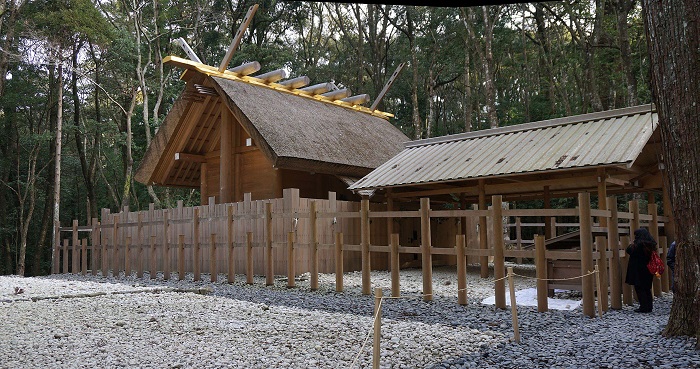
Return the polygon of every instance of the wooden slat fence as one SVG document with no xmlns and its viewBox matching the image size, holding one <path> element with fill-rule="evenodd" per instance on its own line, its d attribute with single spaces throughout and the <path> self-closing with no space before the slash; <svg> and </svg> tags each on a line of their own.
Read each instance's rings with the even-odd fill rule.
<svg viewBox="0 0 700 369">
<path fill-rule="evenodd" d="M 557 260 L 567 260 L 577 263 L 579 269 L 573 271 L 576 285 L 584 292 L 584 314 L 591 315 L 593 277 L 580 277 L 592 271 L 593 262 L 599 266 L 603 289 L 609 291 L 611 308 L 621 309 L 621 302 L 631 304 L 630 292 L 618 277 L 626 270 L 625 248 L 629 240 L 629 230 L 646 226 L 659 241 L 662 258 L 666 258 L 667 240 L 658 234 L 667 218 L 656 215 L 656 206 L 649 206 L 649 214 L 641 214 L 636 200 L 629 203 L 629 212 L 591 209 L 587 194 L 580 194 L 578 209 L 548 209 L 432 210 L 429 201 L 422 201 L 419 210 L 388 210 L 381 204 L 366 205 L 369 209 L 363 213 L 361 203 L 336 200 L 332 191 L 327 199 L 301 199 L 297 189 L 286 189 L 282 199 L 252 200 L 247 193 L 242 203 L 214 204 L 184 208 L 180 202 L 177 208 L 157 210 L 151 205 L 147 211 L 131 212 L 127 209 L 115 215 L 103 209 L 100 223 L 94 218 L 89 226 L 79 226 L 75 220 L 71 227 L 58 227 L 53 272 L 107 274 L 117 271 L 141 278 L 146 270 L 153 276 L 160 271 L 166 280 L 174 273 L 193 272 L 196 280 L 214 270 L 212 281 L 232 273 L 266 275 L 268 285 L 274 276 L 296 276 L 310 271 L 313 290 L 319 273 L 340 273 L 336 288 L 342 292 L 342 271 L 363 270 L 363 294 L 370 294 L 369 269 L 401 269 L 400 260 L 419 260 L 418 266 L 439 263 L 457 263 L 457 254 L 464 258 L 461 263 L 484 256 L 493 257 L 497 308 L 505 308 L 504 263 L 506 258 L 545 260 L 545 265 L 536 262 L 538 279 L 547 264 Z M 507 228 L 515 227 L 518 235 L 526 227 L 541 227 L 546 220 L 563 227 L 577 227 L 582 236 L 577 250 L 550 250 L 535 248 L 507 249 L 505 238 L 489 237 L 490 249 L 480 249 L 476 225 L 483 215 L 489 218 L 490 234 L 508 234 Z M 432 268 L 423 268 L 425 300 L 432 300 Z M 660 291 L 668 292 L 668 275 L 658 281 Z M 448 241 L 435 230 L 451 228 L 452 235 Z M 518 217 L 540 217 L 542 221 L 522 223 Z M 399 291 L 399 277 L 392 279 L 392 295 Z M 467 221 L 466 235 L 457 234 L 462 221 Z M 607 199 L 612 210 L 617 208 L 615 196 Z M 393 237 L 388 234 L 388 222 L 393 222 Z M 516 239 L 522 246 L 536 241 Z M 602 218 L 607 219 L 608 227 L 600 227 Z M 69 231 L 71 239 L 59 237 Z M 500 196 L 493 196 L 494 203 L 500 203 Z M 288 255 L 293 255 L 294 263 L 288 263 Z M 549 290 L 557 283 L 544 284 Z M 430 233 L 424 238 L 421 229 Z M 462 304 L 467 298 L 463 296 L 459 300 Z"/>
</svg>

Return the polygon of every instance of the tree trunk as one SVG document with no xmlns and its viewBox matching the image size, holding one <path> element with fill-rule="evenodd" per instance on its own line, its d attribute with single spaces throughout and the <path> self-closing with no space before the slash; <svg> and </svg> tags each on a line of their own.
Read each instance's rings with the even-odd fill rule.
<svg viewBox="0 0 700 369">
<path fill-rule="evenodd" d="M 652 83 L 661 132 L 664 162 L 667 170 L 669 190 L 676 227 L 677 242 L 674 284 L 674 297 L 668 323 L 663 333 L 667 336 L 686 335 L 696 337 L 696 348 L 700 350 L 700 205 L 700 128 L 696 120 L 700 113 L 700 59 L 697 54 L 700 49 L 700 3 L 696 0 L 642 0 L 650 55 Z"/>
<path fill-rule="evenodd" d="M 63 90 L 63 73 L 62 66 L 59 62 L 58 66 L 57 79 L 57 90 L 56 131 L 55 146 L 54 169 L 54 184 L 53 207 L 53 220 L 52 224 L 56 224 L 60 222 L 60 188 L 62 139 L 62 108 Z M 52 227 L 52 250 L 59 246 L 56 243 L 56 227 Z M 52 265 L 54 265 L 54 261 L 52 259 Z"/>
<path fill-rule="evenodd" d="M 482 6 L 482 10 L 484 21 L 484 58 L 483 63 L 486 94 L 486 102 L 487 114 L 490 128 L 497 128 L 499 123 L 496 106 L 496 90 L 494 78 L 494 68 L 492 48 L 493 38 L 493 29 L 495 24 L 498 20 L 500 12 L 500 6 L 495 6 L 491 8 L 495 8 L 493 18 L 489 13 L 489 7 Z"/>
<path fill-rule="evenodd" d="M 619 36 L 619 43 L 621 60 L 626 79 L 627 89 L 627 104 L 630 106 L 638 105 L 637 90 L 637 80 L 632 68 L 631 51 L 628 30 L 628 16 L 637 0 L 619 0 L 616 7 L 617 13 L 617 25 Z"/>
<path fill-rule="evenodd" d="M 412 14 L 412 6 L 406 6 L 406 17 L 410 52 L 411 54 L 412 81 L 411 90 L 412 114 L 412 120 L 414 128 L 414 132 L 413 139 L 421 139 L 422 137 L 421 121 L 418 106 L 418 86 L 419 80 L 418 76 L 419 72 L 417 53 L 415 42 L 415 29 Z"/>
</svg>

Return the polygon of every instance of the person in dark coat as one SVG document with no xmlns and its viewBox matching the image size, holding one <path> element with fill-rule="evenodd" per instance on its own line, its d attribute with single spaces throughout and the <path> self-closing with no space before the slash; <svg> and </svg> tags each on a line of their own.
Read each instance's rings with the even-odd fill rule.
<svg viewBox="0 0 700 369">
<path fill-rule="evenodd" d="M 674 286 L 674 281 L 673 276 L 674 278 L 675 263 L 676 245 L 676 241 L 673 241 L 670 246 L 667 256 L 667 265 L 669 266 L 670 270 L 670 275 L 669 273 L 671 284 L 671 291 L 675 291 Z"/>
<path fill-rule="evenodd" d="M 634 231 L 634 242 L 627 247 L 626 251 L 629 255 L 629 259 L 625 281 L 628 285 L 633 285 L 639 301 L 640 307 L 634 312 L 648 313 L 652 312 L 653 305 L 652 290 L 653 275 L 648 270 L 647 265 L 651 257 L 651 252 L 657 252 L 657 244 L 651 235 L 648 230 L 641 228 Z"/>
</svg>

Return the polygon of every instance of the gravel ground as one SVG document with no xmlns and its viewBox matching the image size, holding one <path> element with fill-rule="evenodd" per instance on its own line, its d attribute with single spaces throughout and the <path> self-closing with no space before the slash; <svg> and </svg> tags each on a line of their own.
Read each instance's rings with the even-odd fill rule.
<svg viewBox="0 0 700 369">
<path fill-rule="evenodd" d="M 299 277 L 293 289 L 286 289 L 286 279 L 278 276 L 274 286 L 265 286 L 265 276 L 256 276 L 254 285 L 245 285 L 245 276 L 238 275 L 234 284 L 221 283 L 193 282 L 191 273 L 182 281 L 163 281 L 160 273 L 155 280 L 131 277 L 107 278 L 66 274 L 30 278 L 0 276 L 0 368 L 372 368 L 372 326 L 374 297 L 361 295 L 361 272 L 344 274 L 345 293 L 335 293 L 335 274 L 320 274 L 318 291 L 310 291 L 308 275 Z M 478 278 L 478 267 L 470 267 L 468 278 L 468 306 L 458 306 L 455 268 L 436 267 L 433 272 L 435 298 L 429 303 L 420 298 L 422 286 L 420 270 L 401 270 L 402 299 L 384 299 L 382 305 L 381 368 L 700 368 L 700 352 L 695 349 L 695 338 L 663 338 L 660 334 L 667 320 L 673 295 L 665 294 L 655 299 L 653 314 L 634 313 L 631 306 L 608 312 L 601 318 L 585 318 L 580 310 L 536 313 L 536 307 L 518 306 L 521 343 L 514 343 L 510 309 L 501 310 L 480 302 L 493 294 L 493 278 Z M 372 287 L 382 287 L 385 295 L 390 295 L 390 273 L 377 271 L 372 273 Z M 535 287 L 533 279 L 516 276 L 516 290 Z M 517 275 L 533 276 L 533 268 L 515 266 Z M 580 293 L 574 292 L 557 294 L 561 297 L 580 299 Z"/>
</svg>

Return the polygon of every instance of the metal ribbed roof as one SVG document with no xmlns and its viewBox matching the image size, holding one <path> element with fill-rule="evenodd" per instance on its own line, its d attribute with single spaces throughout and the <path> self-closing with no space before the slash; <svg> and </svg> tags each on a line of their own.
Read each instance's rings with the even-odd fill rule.
<svg viewBox="0 0 700 369">
<path fill-rule="evenodd" d="M 548 171 L 583 167 L 619 165 L 631 166 L 651 136 L 657 125 L 658 119 L 650 104 L 634 107 L 562 118 L 415 141 L 407 142 L 403 151 L 349 187 L 353 191 L 413 184 L 419 184 Z"/>
</svg>

